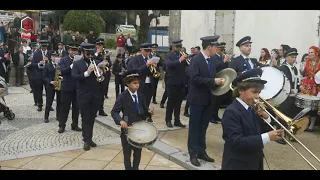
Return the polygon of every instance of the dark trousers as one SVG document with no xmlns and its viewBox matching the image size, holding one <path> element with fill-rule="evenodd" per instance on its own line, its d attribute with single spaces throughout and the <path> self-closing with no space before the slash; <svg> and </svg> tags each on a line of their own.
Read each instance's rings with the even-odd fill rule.
<svg viewBox="0 0 320 180">
<path fill-rule="evenodd" d="M 189 113 L 189 107 L 190 107 L 188 99 L 186 101 L 185 109 L 184 113 L 187 113 L 185 114 Z"/>
<path fill-rule="evenodd" d="M 16 69 L 16 86 L 23 85 L 24 83 L 24 72 L 25 68 L 21 66 L 17 66 Z"/>
<path fill-rule="evenodd" d="M 108 94 L 108 90 L 110 81 L 111 75 L 109 76 L 105 76 L 105 80 L 103 81 L 107 81 L 104 83 L 106 83 L 106 87 L 104 88 L 106 88 L 104 96 L 106 96 L 107 98 Z"/>
<path fill-rule="evenodd" d="M 80 107 L 82 122 L 82 131 L 83 141 L 86 143 L 88 143 L 92 141 L 93 131 L 94 124 L 96 116 L 97 113 L 101 105 L 101 103 L 99 99 L 92 99 L 92 101 L 85 105 Z"/>
<path fill-rule="evenodd" d="M 75 90 L 75 92 L 71 92 L 61 91 L 61 101 L 62 103 L 59 118 L 59 127 L 65 127 L 68 118 L 71 102 L 72 104 L 72 125 L 70 125 L 76 127 L 78 126 L 79 110 L 77 102 L 77 94 Z"/>
<path fill-rule="evenodd" d="M 61 109 L 61 92 L 59 91 L 57 91 L 53 88 L 55 87 L 47 87 L 46 90 L 46 102 L 45 115 L 45 119 L 48 119 L 49 117 L 50 109 L 51 109 L 55 94 L 56 94 L 56 115 L 57 119 L 59 118 L 59 114 Z M 52 86 L 51 84 L 50 86 Z"/>
<path fill-rule="evenodd" d="M 31 70 L 27 69 L 27 74 L 29 82 L 29 83 L 31 90 L 33 90 L 33 86 L 31 74 Z"/>
<path fill-rule="evenodd" d="M 165 76 L 164 80 L 165 86 L 165 91 L 164 92 L 160 103 L 162 104 L 166 104 L 165 103 L 168 97 L 167 92 L 167 83 L 166 85 L 167 81 L 167 77 Z"/>
<path fill-rule="evenodd" d="M 34 85 L 33 95 L 34 95 L 36 102 L 38 106 L 38 107 L 42 107 L 43 105 L 43 99 L 42 95 L 43 91 L 43 87 L 45 83 L 44 84 L 44 80 L 40 79 L 32 79 L 32 81 Z"/>
<path fill-rule="evenodd" d="M 188 141 L 188 151 L 191 158 L 195 157 L 198 155 L 202 155 L 206 154 L 206 131 L 210 120 L 212 116 L 212 112 L 211 107 L 210 105 L 202 106 L 204 105 L 196 105 L 190 104 L 190 118 L 189 122 Z"/>
<path fill-rule="evenodd" d="M 124 92 L 125 89 L 123 80 L 122 76 L 116 75 L 115 76 L 115 83 L 116 97 L 117 98 L 120 93 L 120 87 L 121 89 L 121 93 Z"/>
<path fill-rule="evenodd" d="M 168 122 L 172 120 L 172 115 L 174 112 L 174 118 L 175 122 L 179 122 L 180 120 L 180 116 L 181 104 L 185 96 L 185 86 L 181 85 L 179 86 L 167 86 L 168 100 L 166 108 L 166 115 L 165 119 L 167 123 Z"/>
<path fill-rule="evenodd" d="M 156 101 L 157 88 L 158 86 L 159 78 L 153 78 L 152 76 L 152 82 L 153 80 L 152 85 L 152 100 L 155 101 Z"/>
<path fill-rule="evenodd" d="M 121 139 L 122 149 L 123 149 L 124 161 L 125 170 L 138 170 L 141 158 L 141 150 L 143 150 L 132 146 L 128 143 L 126 134 L 124 129 L 121 129 L 121 136 L 120 134 Z M 133 150 L 133 164 L 131 164 L 131 154 Z"/>
<path fill-rule="evenodd" d="M 146 99 L 147 106 L 148 108 L 151 102 L 152 94 L 153 93 L 152 90 L 152 83 L 145 83 L 141 92 L 143 93 Z"/>
<path fill-rule="evenodd" d="M 216 120 L 218 119 L 218 112 L 222 103 L 223 97 L 224 96 L 213 96 L 213 100 L 212 111 L 213 113 L 212 118 Z"/>
</svg>

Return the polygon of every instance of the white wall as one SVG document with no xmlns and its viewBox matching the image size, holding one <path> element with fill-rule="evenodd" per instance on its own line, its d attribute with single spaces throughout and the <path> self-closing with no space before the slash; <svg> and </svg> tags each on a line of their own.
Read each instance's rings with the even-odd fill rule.
<svg viewBox="0 0 320 180">
<path fill-rule="evenodd" d="M 297 49 L 300 55 L 296 59 L 300 61 L 302 55 L 307 52 L 309 47 L 313 45 L 318 45 L 319 36 L 317 36 L 318 20 L 317 14 L 320 12 L 316 10 L 236 10 L 235 19 L 234 53 L 239 54 L 239 50 L 235 45 L 243 36 L 251 36 L 252 40 L 252 48 L 251 57 L 259 57 L 261 48 L 266 48 L 270 51 L 275 48 L 279 49 L 281 44 L 286 44 Z"/>
<path fill-rule="evenodd" d="M 186 47 L 187 53 L 190 53 L 190 48 L 196 46 L 200 46 L 201 48 L 201 42 L 200 38 L 206 36 L 214 35 L 215 25 L 215 10 L 181 10 L 181 37 L 180 37 L 183 41 L 183 46 Z"/>
</svg>

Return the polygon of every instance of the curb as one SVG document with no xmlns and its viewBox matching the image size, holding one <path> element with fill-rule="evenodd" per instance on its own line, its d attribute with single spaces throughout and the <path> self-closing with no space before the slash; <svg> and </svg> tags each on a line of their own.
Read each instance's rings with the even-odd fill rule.
<svg viewBox="0 0 320 180">
<path fill-rule="evenodd" d="M 175 163 L 181 166 L 186 169 L 191 170 L 220 170 L 221 168 L 220 166 L 214 165 L 210 163 L 200 160 L 201 166 L 199 167 L 193 166 L 190 162 L 188 153 L 186 153 L 159 140 L 158 140 L 150 147 L 148 149 Z M 95 121 L 116 133 L 120 134 L 121 132 L 119 126 L 115 125 L 114 121 L 109 118 L 98 116 Z M 161 130 L 165 131 L 165 128 Z"/>
</svg>

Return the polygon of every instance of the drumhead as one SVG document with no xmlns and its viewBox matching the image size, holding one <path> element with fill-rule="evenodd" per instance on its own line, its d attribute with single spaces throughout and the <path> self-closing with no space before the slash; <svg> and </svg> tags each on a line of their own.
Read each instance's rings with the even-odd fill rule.
<svg viewBox="0 0 320 180">
<path fill-rule="evenodd" d="M 157 138 L 158 134 L 157 128 L 152 124 L 144 121 L 143 121 L 135 123 L 129 128 L 128 129 L 128 133 L 127 135 L 130 140 L 136 143 L 140 143 L 143 144 L 148 143 L 153 141 Z"/>
<path fill-rule="evenodd" d="M 320 100 L 320 98 L 316 96 L 314 96 L 303 94 L 298 94 L 297 97 L 299 99 L 314 100 Z"/>
<path fill-rule="evenodd" d="M 284 85 L 285 77 L 281 71 L 276 68 L 272 67 L 262 67 L 263 72 L 261 78 L 261 79 L 266 81 L 268 82 L 264 85 L 264 89 L 261 91 L 260 95 L 263 99 L 268 100 L 273 98 L 282 90 Z"/>
</svg>

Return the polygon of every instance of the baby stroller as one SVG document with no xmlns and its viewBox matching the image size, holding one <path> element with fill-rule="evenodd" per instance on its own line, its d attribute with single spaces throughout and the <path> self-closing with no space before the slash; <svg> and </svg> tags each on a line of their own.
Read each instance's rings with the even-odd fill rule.
<svg viewBox="0 0 320 180">
<path fill-rule="evenodd" d="M 6 90 L 0 94 L 0 113 L 2 112 L 4 113 L 4 117 L 8 118 L 8 120 L 13 120 L 15 117 L 15 115 L 9 108 L 6 104 L 4 97 L 4 96 L 8 95 L 8 85 L 6 83 L 5 79 L 2 77 L 0 77 L 0 88 L 4 88 Z"/>
</svg>

